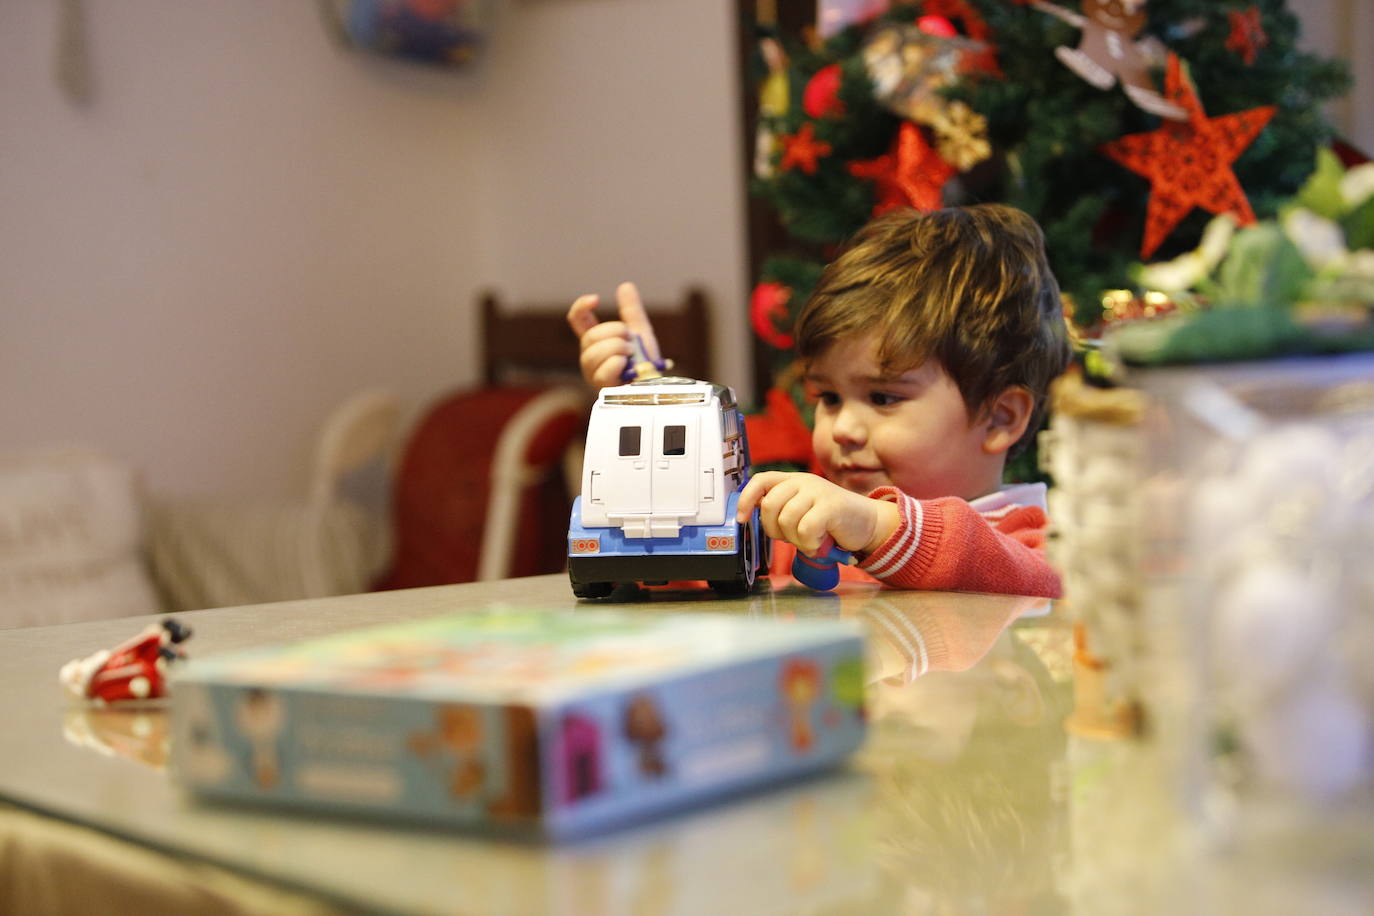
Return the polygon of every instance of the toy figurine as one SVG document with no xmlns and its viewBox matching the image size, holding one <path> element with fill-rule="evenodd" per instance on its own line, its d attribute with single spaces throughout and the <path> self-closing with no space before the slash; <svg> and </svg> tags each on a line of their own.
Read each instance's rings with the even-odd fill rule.
<svg viewBox="0 0 1374 916">
<path fill-rule="evenodd" d="M 167 690 L 166 671 L 168 665 L 186 656 L 180 645 L 191 636 L 191 630 L 174 619 L 166 618 L 111 649 L 102 649 L 86 657 L 69 661 L 60 669 L 59 680 L 70 694 L 78 698 L 91 700 L 99 705 L 122 701 L 143 701 L 165 696 Z"/>
</svg>

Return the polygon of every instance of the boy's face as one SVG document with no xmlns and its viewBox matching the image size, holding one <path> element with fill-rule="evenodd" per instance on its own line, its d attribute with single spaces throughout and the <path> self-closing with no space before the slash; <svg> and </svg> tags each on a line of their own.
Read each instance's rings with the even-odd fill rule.
<svg viewBox="0 0 1374 916">
<path fill-rule="evenodd" d="M 808 391 L 817 401 L 812 445 L 825 477 L 851 491 L 864 494 L 879 486 L 892 485 L 918 499 L 954 496 L 970 500 L 994 491 L 1000 483 L 1001 461 L 983 450 L 986 422 L 972 422 L 957 385 L 941 364 L 933 360 L 892 377 L 881 372 L 876 359 L 877 336 L 872 334 L 836 342 L 812 363 L 807 374 Z"/>
</svg>

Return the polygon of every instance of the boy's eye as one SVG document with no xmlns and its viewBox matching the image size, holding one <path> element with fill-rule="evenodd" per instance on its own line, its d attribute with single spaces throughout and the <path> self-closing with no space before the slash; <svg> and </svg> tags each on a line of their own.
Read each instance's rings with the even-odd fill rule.
<svg viewBox="0 0 1374 916">
<path fill-rule="evenodd" d="M 905 399 L 898 395 L 882 392 L 875 391 L 870 393 L 869 398 L 870 402 L 875 406 L 882 407 L 891 406 L 900 402 Z"/>
<path fill-rule="evenodd" d="M 838 394 L 832 391 L 818 390 L 813 389 L 810 393 L 812 399 L 818 403 L 827 407 L 835 407 L 839 402 L 839 398 Z"/>
</svg>

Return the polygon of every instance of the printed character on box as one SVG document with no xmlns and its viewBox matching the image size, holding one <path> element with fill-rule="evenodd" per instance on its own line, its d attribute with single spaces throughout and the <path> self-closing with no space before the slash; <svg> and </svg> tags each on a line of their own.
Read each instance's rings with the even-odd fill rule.
<svg viewBox="0 0 1374 916">
<path fill-rule="evenodd" d="M 1045 558 L 1045 485 L 1001 486 L 1005 462 L 1034 439 L 1050 382 L 1069 362 L 1068 335 L 1056 281 L 1047 263 L 1042 232 L 1028 215 L 1007 206 L 990 204 L 927 212 L 900 209 L 876 219 L 858 233 L 847 250 L 826 268 L 797 321 L 796 339 L 809 393 L 816 405 L 812 443 L 817 474 L 770 472 L 753 475 L 737 498 L 736 519 L 747 520 L 758 509 L 763 530 L 774 540 L 773 572 L 786 572 L 798 552 L 822 556 L 835 546 L 854 553 L 858 565 L 843 568 L 844 577 L 914 589 L 946 589 L 1059 597 L 1062 583 Z M 630 329 L 649 322 L 633 286 L 620 287 L 621 322 L 597 322 L 594 295 L 574 301 L 567 318 L 581 340 L 581 371 L 591 384 L 613 384 L 628 358 Z"/>
<path fill-rule="evenodd" d="M 438 707 L 436 727 L 433 731 L 419 732 L 409 737 L 408 746 L 413 753 L 442 767 L 447 790 L 454 798 L 467 798 L 478 792 L 485 784 L 486 769 L 483 760 L 483 747 L 485 735 L 481 708 L 465 704 L 446 704 Z"/>
<path fill-rule="evenodd" d="M 814 731 L 811 721 L 811 709 L 818 699 L 820 691 L 820 672 L 815 664 L 807 660 L 793 659 L 783 665 L 780 677 L 780 687 L 787 709 L 790 724 L 789 735 L 792 747 L 801 753 L 810 750 L 814 743 Z"/>
<path fill-rule="evenodd" d="M 61 668 L 59 680 L 72 696 L 93 701 L 98 704 L 122 701 L 140 701 L 160 698 L 166 695 L 168 665 L 186 657 L 181 644 L 191 636 L 191 629 L 168 617 L 111 649 L 98 651 L 84 658 L 71 660 Z"/>
<path fill-rule="evenodd" d="M 253 782 L 263 789 L 273 789 L 281 780 L 281 754 L 279 743 L 285 729 L 286 713 L 282 699 L 270 691 L 259 688 L 250 688 L 242 693 L 235 708 L 235 723 L 240 733 L 249 740 L 250 749 L 246 763 L 246 770 Z"/>
<path fill-rule="evenodd" d="M 660 779 L 668 773 L 668 767 L 663 755 L 661 745 L 667 734 L 667 729 L 657 704 L 651 696 L 641 693 L 632 698 L 625 710 L 623 731 L 626 738 L 638 748 L 638 767 L 642 775 Z"/>
<path fill-rule="evenodd" d="M 563 717 L 560 730 L 563 750 L 562 772 L 563 788 L 561 802 L 568 804 L 601 791 L 603 785 L 601 731 L 595 720 L 588 716 L 570 712 Z"/>
</svg>

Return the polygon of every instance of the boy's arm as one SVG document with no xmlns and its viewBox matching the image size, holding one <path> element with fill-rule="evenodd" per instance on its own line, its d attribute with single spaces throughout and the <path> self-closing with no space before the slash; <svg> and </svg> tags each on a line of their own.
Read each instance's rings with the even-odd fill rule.
<svg viewBox="0 0 1374 916">
<path fill-rule="evenodd" d="M 1056 598 L 1062 595 L 1062 583 L 1043 555 L 1044 531 L 1048 521 L 1043 510 L 1035 506 L 1016 506 L 994 520 L 986 519 L 966 501 L 954 497 L 919 501 L 890 486 L 876 489 L 870 496 L 896 505 L 900 521 L 895 531 L 882 545 L 861 558 L 859 566 L 885 584 L 898 588 L 964 590 Z"/>
</svg>

